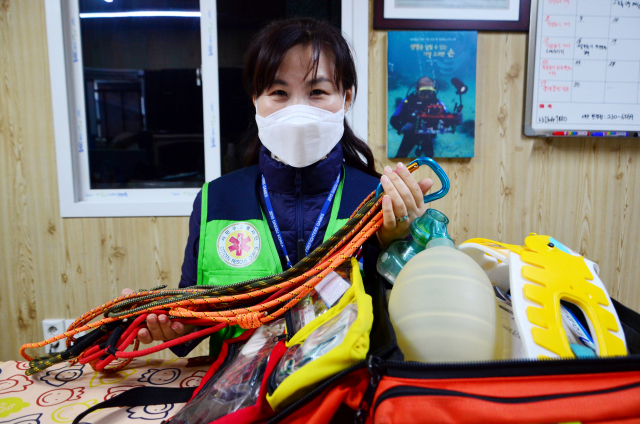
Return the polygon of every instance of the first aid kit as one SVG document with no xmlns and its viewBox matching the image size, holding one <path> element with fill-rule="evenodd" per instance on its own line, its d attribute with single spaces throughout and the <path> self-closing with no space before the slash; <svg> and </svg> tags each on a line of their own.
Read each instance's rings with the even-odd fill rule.
<svg viewBox="0 0 640 424">
<path fill-rule="evenodd" d="M 319 423 L 340 422 L 375 423 L 640 423 L 640 315 L 611 298 L 599 278 L 597 266 L 549 236 L 530 235 L 521 246 L 474 238 L 455 248 L 448 236 L 440 238 L 444 245 L 427 249 L 400 265 L 411 275 L 407 280 L 425 289 L 401 289 L 404 269 L 397 273 L 390 297 L 387 292 L 391 285 L 377 272 L 362 275 L 356 256 L 360 247 L 382 225 L 381 192 L 367 198 L 337 235 L 284 273 L 222 287 L 181 290 L 151 290 L 115 300 L 80 317 L 62 337 L 69 337 L 69 350 L 54 357 L 31 358 L 29 374 L 66 360 L 90 362 L 97 370 L 120 370 L 128 359 L 151 351 L 124 352 L 149 313 L 160 310 L 205 328 L 185 338 L 164 343 L 164 348 L 238 324 L 247 331 L 223 342 L 219 355 L 197 388 L 159 390 L 153 387 L 136 387 L 87 410 L 73 421 L 77 423 L 99 408 L 161 404 L 190 399 L 167 424 Z M 447 351 L 451 327 L 442 308 L 476 300 L 467 289 L 448 287 L 444 300 L 428 303 L 423 296 L 441 296 L 437 291 L 438 279 L 482 292 L 490 319 L 483 325 L 494 340 L 475 329 L 469 338 L 465 333 L 472 325 L 454 325 L 461 341 Z M 394 313 L 415 312 L 422 303 L 421 315 L 438 314 L 440 321 L 412 317 L 411 327 L 429 331 L 427 349 L 443 347 L 436 356 L 413 356 L 408 350 L 402 326 L 389 315 L 388 298 L 392 298 Z M 425 201 L 444 196 L 450 185 L 443 171 L 430 158 L 422 158 L 407 167 L 411 170 L 427 163 L 439 175 L 444 187 Z M 456 263 L 473 268 L 471 280 L 457 283 Z M 483 339 L 491 347 L 478 359 L 468 354 L 480 350 L 475 344 Z M 455 319 L 471 323 L 474 319 L 458 307 Z M 395 299 L 414 297 L 410 302 L 418 307 L 402 311 L 404 303 Z M 24 346 L 22 350 L 45 345 L 55 339 Z M 107 364 L 116 359 L 126 360 L 109 369 Z M 73 336 L 81 331 L 91 331 L 76 341 Z M 416 262 L 422 258 L 431 265 L 426 268 Z M 102 312 L 105 317 L 91 323 Z"/>
</svg>

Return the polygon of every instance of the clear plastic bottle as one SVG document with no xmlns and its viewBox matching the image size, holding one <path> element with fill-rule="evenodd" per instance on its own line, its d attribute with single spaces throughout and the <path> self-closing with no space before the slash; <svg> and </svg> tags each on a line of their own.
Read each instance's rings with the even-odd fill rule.
<svg viewBox="0 0 640 424">
<path fill-rule="evenodd" d="M 411 236 L 408 240 L 401 240 L 391 243 L 379 256 L 376 267 L 379 274 L 393 285 L 400 271 L 411 258 L 424 249 L 431 236 L 431 226 L 440 226 L 444 221 L 445 231 L 446 234 L 446 224 L 448 220 L 446 216 L 440 212 L 434 209 L 428 209 L 421 217 L 414 220 L 410 228 Z"/>
<path fill-rule="evenodd" d="M 478 361 L 498 359 L 501 345 L 496 326 L 497 303 L 490 281 L 479 265 L 467 255 L 457 250 L 446 232 L 447 217 L 441 214 L 441 218 L 431 223 L 429 240 L 424 251 L 418 253 L 403 267 L 396 279 L 389 301 L 389 313 L 400 347 L 408 361 L 439 362 Z"/>
</svg>

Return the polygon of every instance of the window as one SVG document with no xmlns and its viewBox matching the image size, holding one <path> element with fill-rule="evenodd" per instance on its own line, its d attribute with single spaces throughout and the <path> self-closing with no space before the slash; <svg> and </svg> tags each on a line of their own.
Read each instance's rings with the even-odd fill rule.
<svg viewBox="0 0 640 424">
<path fill-rule="evenodd" d="M 56 0 L 46 2 L 48 44 L 61 210 L 62 217 L 169 216 L 190 215 L 193 200 L 203 183 L 240 167 L 238 142 L 256 112 L 241 84 L 242 58 L 252 36 L 270 20 L 295 16 L 310 16 L 329 20 L 341 28 L 354 47 L 359 77 L 358 100 L 347 116 L 354 131 L 366 140 L 367 129 L 368 15 L 367 0 L 241 0 L 218 2 L 210 0 Z"/>
</svg>

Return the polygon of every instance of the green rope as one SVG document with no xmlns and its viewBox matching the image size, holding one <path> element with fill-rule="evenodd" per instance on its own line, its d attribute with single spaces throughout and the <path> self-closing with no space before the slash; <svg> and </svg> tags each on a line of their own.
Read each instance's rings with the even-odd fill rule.
<svg viewBox="0 0 640 424">
<path fill-rule="evenodd" d="M 289 280 L 299 276 L 311 269 L 320 262 L 331 249 L 351 231 L 370 210 L 379 198 L 375 197 L 367 202 L 334 234 L 300 261 L 287 270 L 281 273 L 245 281 L 226 286 L 206 287 L 193 291 L 193 288 L 189 288 L 190 293 L 185 293 L 183 289 L 173 289 L 163 290 L 153 294 L 124 300 L 106 310 L 103 316 L 115 318 L 144 311 L 162 309 L 164 305 L 181 301 L 193 299 L 203 299 L 209 297 L 219 297 L 227 295 L 232 295 L 239 292 L 246 293 L 255 291 L 278 284 L 283 281 Z M 129 305 L 163 297 L 168 297 L 131 309 L 126 309 Z M 225 302 L 214 306 L 218 310 L 228 307 L 229 303 Z"/>
</svg>

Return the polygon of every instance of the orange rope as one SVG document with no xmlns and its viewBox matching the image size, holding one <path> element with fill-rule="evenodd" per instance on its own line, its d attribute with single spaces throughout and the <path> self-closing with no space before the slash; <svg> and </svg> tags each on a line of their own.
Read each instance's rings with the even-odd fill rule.
<svg viewBox="0 0 640 424">
<path fill-rule="evenodd" d="M 67 347 L 71 347 L 76 341 L 74 336 L 82 332 L 96 329 L 108 324 L 159 311 L 166 313 L 174 319 L 187 323 L 193 320 L 209 322 L 214 326 L 219 323 L 230 325 L 239 325 L 243 328 L 256 328 L 283 315 L 301 299 L 311 292 L 322 279 L 355 254 L 365 241 L 375 233 L 382 225 L 381 196 L 358 223 L 327 252 L 316 266 L 291 279 L 265 287 L 253 289 L 248 292 L 210 297 L 197 297 L 154 306 L 116 317 L 106 317 L 90 322 L 111 308 L 131 299 L 141 299 L 140 303 L 133 303 L 129 310 L 145 303 L 141 298 L 151 297 L 155 301 L 172 297 L 172 293 L 179 294 L 194 294 L 202 291 L 202 289 L 148 290 L 119 297 L 87 312 L 73 322 L 66 332 L 37 343 L 24 344 L 20 349 L 20 353 L 25 360 L 34 361 L 26 352 L 27 349 L 36 348 L 67 338 Z M 148 350 L 137 352 L 137 341 L 133 352 L 117 351 L 106 359 L 98 360 L 104 353 L 95 347 L 86 350 L 77 358 L 68 359 L 85 363 L 89 360 L 94 369 L 107 370 L 106 365 L 116 358 L 127 358 L 127 360 L 108 370 L 115 371 L 121 369 L 136 355 Z M 288 291 L 274 299 L 256 302 L 257 298 L 276 294 L 282 290 Z M 214 309 L 253 301 L 245 306 L 222 310 Z M 134 338 L 128 330 L 127 339 L 118 344 L 118 350 Z M 361 204 L 352 215 L 352 217 L 374 196 L 373 192 Z M 408 168 L 411 172 L 419 167 L 415 165 Z M 44 365 L 48 366 L 48 362 L 44 360 Z"/>
</svg>

